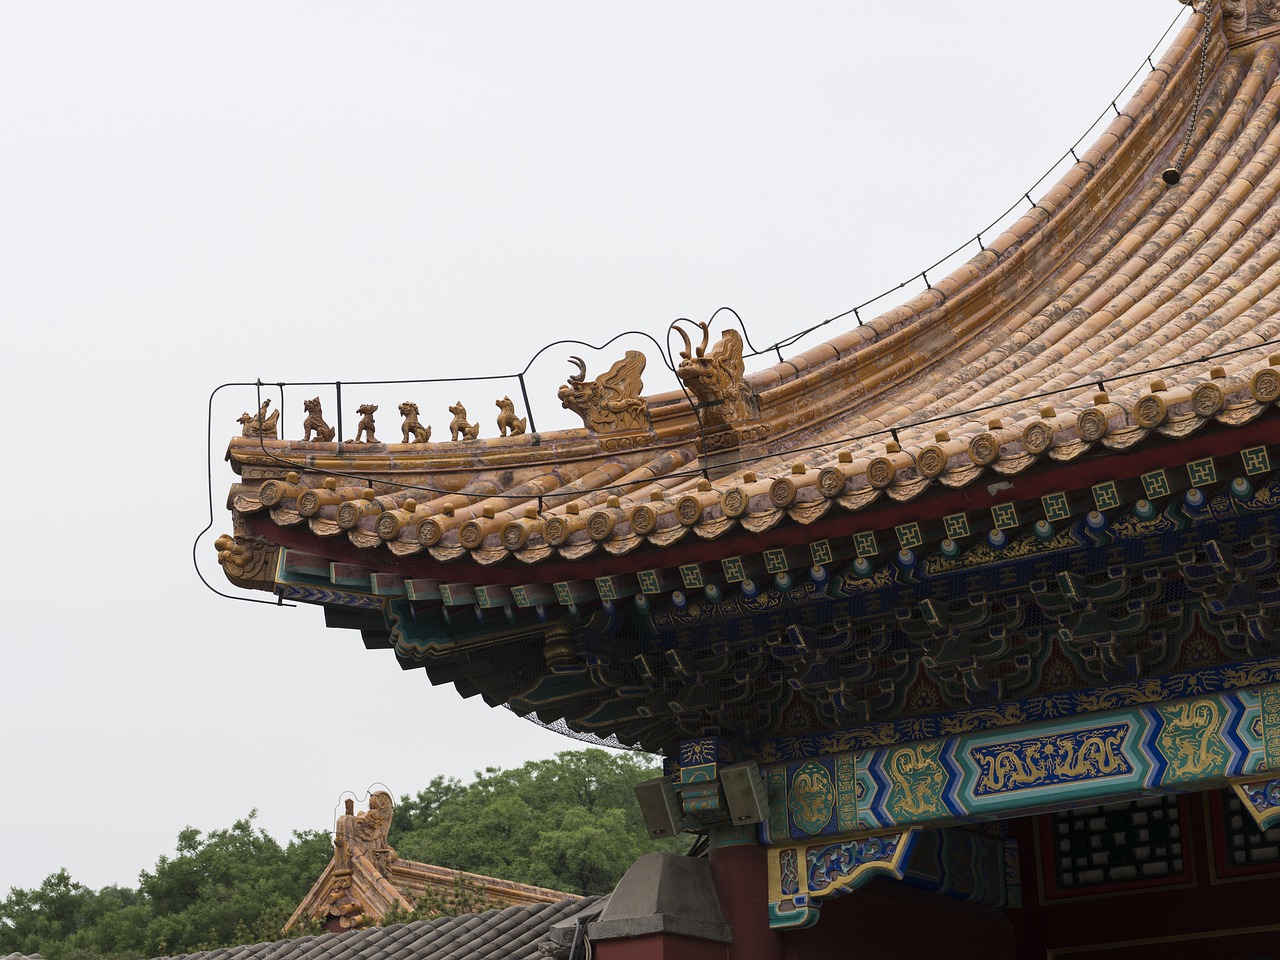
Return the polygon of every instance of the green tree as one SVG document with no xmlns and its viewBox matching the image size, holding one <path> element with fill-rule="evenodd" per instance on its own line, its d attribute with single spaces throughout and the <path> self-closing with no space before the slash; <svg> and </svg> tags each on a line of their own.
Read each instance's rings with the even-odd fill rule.
<svg viewBox="0 0 1280 960">
<path fill-rule="evenodd" d="M 576 893 L 606 893 L 637 857 L 653 849 L 682 849 L 680 841 L 650 842 L 632 789 L 637 782 L 658 775 L 647 757 L 592 749 L 562 752 L 553 759 L 532 761 L 510 771 L 490 767 L 465 786 L 455 779 L 437 778 L 415 797 L 400 799 L 395 847 L 404 858 Z"/>
<path fill-rule="evenodd" d="M 72 880 L 65 868 L 47 877 L 40 887 L 34 890 L 12 889 L 8 898 L 0 903 L 0 955 L 15 952 L 30 954 L 41 951 L 46 944 L 63 941 L 88 922 L 94 913 L 96 894 L 88 888 Z"/>
<path fill-rule="evenodd" d="M 273 938 L 324 867 L 333 851 L 327 832 L 296 832 L 288 847 L 283 847 L 263 830 L 254 828 L 255 810 L 229 828 L 204 834 L 189 826 L 179 834 L 176 857 L 160 857 L 154 872 L 142 872 L 139 889 L 151 906 L 155 917 L 147 928 L 142 951 L 150 955 L 185 952 L 246 942 L 251 939 Z"/>
<path fill-rule="evenodd" d="M 139 890 L 110 886 L 96 892 L 72 880 L 65 869 L 51 875 L 35 890 L 12 889 L 0 905 L 0 956 L 11 952 L 40 953 L 48 960 L 129 960 L 278 938 L 282 925 L 322 871 L 333 851 L 327 831 L 297 832 L 284 848 L 254 824 L 255 812 L 226 829 L 207 833 L 188 827 L 179 833 L 175 857 L 160 856 L 154 870 L 141 873 Z"/>
<path fill-rule="evenodd" d="M 332 841 L 327 831 L 298 832 L 283 846 L 254 824 L 256 811 L 227 828 L 205 833 L 191 826 L 179 832 L 174 856 L 161 856 L 152 870 L 142 872 L 138 889 L 109 886 L 96 892 L 73 880 L 65 869 L 52 874 L 36 890 L 12 889 L 0 903 L 0 953 L 41 954 L 48 960 L 133 960 L 273 939 L 333 855 Z M 391 843 L 404 858 L 575 893 L 607 892 L 636 858 L 652 849 L 679 849 L 679 841 L 649 842 L 633 792 L 635 782 L 657 775 L 646 757 L 595 750 L 571 751 L 510 770 L 488 768 L 470 783 L 438 776 L 413 797 L 402 797 L 393 817 Z M 424 899 L 410 916 L 415 918 L 470 911 L 479 903 L 477 891 L 461 883 L 451 892 Z"/>
</svg>

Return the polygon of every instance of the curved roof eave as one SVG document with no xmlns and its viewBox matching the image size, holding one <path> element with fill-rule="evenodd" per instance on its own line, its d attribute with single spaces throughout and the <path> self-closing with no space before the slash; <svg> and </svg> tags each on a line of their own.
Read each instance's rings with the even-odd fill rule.
<svg viewBox="0 0 1280 960">
<path fill-rule="evenodd" d="M 1192 15 L 1166 54 L 1094 144 L 1025 214 L 975 256 L 915 298 L 790 359 L 742 377 L 755 404 L 750 417 L 708 432 L 681 393 L 646 397 L 649 426 L 613 434 L 576 430 L 470 442 L 361 445 L 235 438 L 227 453 L 237 472 L 275 479 L 237 486 L 231 509 L 405 562 L 563 566 L 690 545 L 859 514 L 889 503 L 920 502 L 976 483 L 1254 422 L 1280 399 L 1280 97 L 1276 47 L 1268 42 L 1231 50 L 1214 12 L 1202 98 L 1195 99 L 1203 19 Z M 1191 145 L 1177 185 L 1160 179 L 1191 125 Z"/>
</svg>

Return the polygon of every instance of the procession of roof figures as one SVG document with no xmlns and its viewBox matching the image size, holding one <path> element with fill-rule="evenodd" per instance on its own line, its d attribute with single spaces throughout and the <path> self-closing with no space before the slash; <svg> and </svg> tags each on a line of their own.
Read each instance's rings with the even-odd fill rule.
<svg viewBox="0 0 1280 960">
<path fill-rule="evenodd" d="M 726 329 L 710 352 L 710 322 L 698 322 L 702 340 L 696 347 L 682 327 L 673 325 L 685 344 L 675 373 L 703 422 L 719 425 L 753 419 L 759 415 L 758 400 L 745 377 L 744 338 L 733 328 Z M 576 355 L 569 360 L 576 369 L 556 393 L 562 407 L 579 415 L 587 429 L 598 434 L 651 429 L 651 425 L 641 377 L 646 365 L 646 356 L 638 350 L 627 350 L 623 358 L 594 380 L 588 380 L 586 362 Z M 255 415 L 246 411 L 237 418 L 243 437 L 279 440 L 279 409 L 272 410 L 269 396 L 262 401 Z M 338 430 L 325 420 L 321 399 L 317 396 L 304 401 L 303 441 L 335 442 Z M 421 423 L 421 411 L 417 402 L 406 400 L 399 404 L 402 444 L 429 443 L 433 427 Z M 531 417 L 519 415 L 509 395 L 493 401 L 499 412 L 496 421 L 499 438 L 523 436 L 529 429 Z M 472 422 L 461 399 L 447 408 L 452 417 L 448 427 L 451 442 L 472 441 L 480 437 L 480 421 Z M 379 404 L 363 403 L 356 408 L 358 422 L 354 437 L 342 442 L 377 444 L 375 417 Z"/>
</svg>

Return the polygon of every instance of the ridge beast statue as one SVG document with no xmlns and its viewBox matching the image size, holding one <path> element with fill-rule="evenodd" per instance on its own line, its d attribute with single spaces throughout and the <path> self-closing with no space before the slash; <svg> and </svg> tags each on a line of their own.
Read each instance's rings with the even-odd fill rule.
<svg viewBox="0 0 1280 960">
<path fill-rule="evenodd" d="M 242 426 L 242 437 L 260 437 L 266 439 L 278 439 L 277 426 L 280 411 L 276 410 L 267 415 L 267 409 L 272 401 L 268 398 L 262 402 L 257 415 L 252 415 L 245 411 L 237 420 Z"/>
<path fill-rule="evenodd" d="M 640 394 L 642 389 L 641 375 L 647 359 L 639 351 L 629 350 L 606 373 L 593 381 L 586 381 L 586 365 L 580 357 L 572 356 L 569 361 L 578 367 L 578 374 L 569 376 L 568 382 L 560 387 L 557 394 L 564 408 L 572 410 L 582 417 L 586 428 L 597 433 L 611 433 L 649 429 L 651 425 L 646 402 Z"/>
<path fill-rule="evenodd" d="M 398 411 L 403 418 L 402 427 L 402 442 L 407 444 L 411 442 L 416 443 L 425 443 L 429 441 L 432 429 L 429 425 L 425 427 L 419 422 L 420 412 L 417 403 L 406 401 L 399 404 Z"/>
<path fill-rule="evenodd" d="M 527 418 L 518 418 L 515 413 L 513 400 L 512 402 L 509 397 L 505 396 L 494 402 L 500 411 L 496 421 L 501 436 L 507 436 L 509 428 L 512 436 L 523 435 L 527 430 Z"/>
<path fill-rule="evenodd" d="M 319 397 L 304 401 L 304 410 L 307 415 L 304 421 L 304 442 L 311 440 L 313 431 L 316 435 L 316 439 L 323 442 L 330 442 L 334 440 L 336 432 L 323 418 L 321 403 Z"/>
<path fill-rule="evenodd" d="M 686 347 L 680 352 L 681 360 L 676 372 L 678 377 L 697 398 L 700 408 L 700 417 L 704 426 L 717 426 L 759 418 L 758 402 L 751 387 L 744 379 L 743 340 L 737 330 L 728 329 L 723 332 L 720 340 L 710 354 L 706 354 L 709 338 L 709 324 L 698 322 L 702 332 L 701 344 L 695 349 L 683 327 L 675 326 Z"/>
</svg>

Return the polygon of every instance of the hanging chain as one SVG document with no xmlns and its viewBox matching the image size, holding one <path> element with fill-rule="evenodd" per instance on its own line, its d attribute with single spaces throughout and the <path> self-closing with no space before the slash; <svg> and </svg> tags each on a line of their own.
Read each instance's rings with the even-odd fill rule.
<svg viewBox="0 0 1280 960">
<path fill-rule="evenodd" d="M 1176 170 L 1181 171 L 1192 142 L 1196 118 L 1202 98 L 1206 77 L 1208 53 L 1210 43 L 1211 23 L 1210 9 L 1212 0 L 1204 0 L 1201 9 L 1204 20 L 1197 83 L 1187 130 L 1181 149 L 1173 166 Z"/>
</svg>

